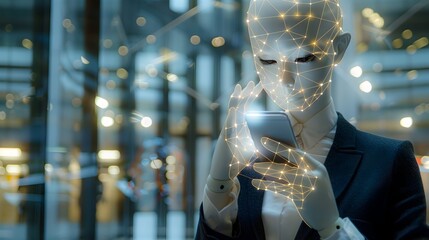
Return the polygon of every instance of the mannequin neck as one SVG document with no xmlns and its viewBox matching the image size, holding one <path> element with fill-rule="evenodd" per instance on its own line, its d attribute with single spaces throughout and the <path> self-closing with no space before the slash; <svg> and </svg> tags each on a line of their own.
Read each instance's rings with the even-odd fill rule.
<svg viewBox="0 0 429 240">
<path fill-rule="evenodd" d="M 324 94 L 317 99 L 314 103 L 303 111 L 290 111 L 289 113 L 297 120 L 301 123 L 305 123 L 306 122 L 322 110 L 324 109 L 333 101 L 331 97 L 330 91 L 329 87 L 324 93 Z"/>
</svg>

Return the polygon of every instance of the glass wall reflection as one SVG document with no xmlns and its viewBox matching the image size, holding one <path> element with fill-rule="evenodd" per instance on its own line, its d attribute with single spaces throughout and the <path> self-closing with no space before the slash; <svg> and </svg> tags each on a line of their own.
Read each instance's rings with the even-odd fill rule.
<svg viewBox="0 0 429 240">
<path fill-rule="evenodd" d="M 193 239 L 203 190 L 209 170 L 212 150 L 225 118 L 227 101 L 235 83 L 257 81 L 244 18 L 248 5 L 248 0 L 204 0 L 200 1 L 176 0 L 165 1 L 147 0 L 142 1 L 98 0 L 94 1 L 2 0 L 0 7 L 0 239 Z M 339 111 L 361 129 L 385 136 L 412 140 L 425 185 L 429 189 L 429 94 L 428 31 L 425 24 L 429 8 L 427 1 L 397 1 L 393 4 L 385 1 L 342 1 L 345 22 L 344 30 L 353 34 L 352 44 L 343 62 L 337 69 L 333 92 L 335 103 Z M 253 107 L 272 110 L 276 107 L 262 96 Z"/>
</svg>

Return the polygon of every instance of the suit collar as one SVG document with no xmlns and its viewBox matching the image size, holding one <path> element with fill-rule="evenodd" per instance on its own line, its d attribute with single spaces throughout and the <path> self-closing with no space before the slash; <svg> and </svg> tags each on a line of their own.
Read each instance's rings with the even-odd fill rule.
<svg viewBox="0 0 429 240">
<path fill-rule="evenodd" d="M 344 118 L 341 113 L 337 113 L 338 115 L 337 128 L 334 140 L 332 147 L 338 149 L 338 150 L 347 149 L 355 149 L 356 147 L 356 133 L 357 131 L 355 127 L 353 126 L 346 120 Z"/>
<path fill-rule="evenodd" d="M 330 103 L 323 109 L 309 119 L 304 122 L 300 122 L 294 117 L 292 113 L 287 113 L 290 119 L 293 129 L 295 136 L 299 136 L 302 141 L 303 146 L 301 146 L 304 150 L 308 151 L 311 149 L 334 128 L 337 122 L 338 116 L 335 110 L 335 106 L 331 98 Z"/>
</svg>

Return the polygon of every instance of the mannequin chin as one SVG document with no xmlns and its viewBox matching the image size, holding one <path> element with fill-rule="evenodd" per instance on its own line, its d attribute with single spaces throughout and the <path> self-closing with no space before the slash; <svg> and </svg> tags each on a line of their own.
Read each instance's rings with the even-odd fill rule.
<svg viewBox="0 0 429 240">
<path fill-rule="evenodd" d="M 332 102 L 333 102 L 332 98 L 330 94 L 330 88 L 327 88 L 322 96 L 321 96 L 314 102 L 308 107 L 305 110 L 301 111 L 300 110 L 290 111 L 289 112 L 295 119 L 302 123 L 304 123 L 305 122 L 325 108 Z"/>
<path fill-rule="evenodd" d="M 320 111 L 331 102 L 330 87 L 333 70 L 336 65 L 341 59 L 350 41 L 350 34 L 342 34 L 341 24 L 342 20 L 341 11 L 337 0 L 252 0 L 250 4 L 247 19 L 250 40 L 254 57 L 255 66 L 262 86 L 274 103 L 294 116 L 300 121 L 304 121 Z"/>
</svg>

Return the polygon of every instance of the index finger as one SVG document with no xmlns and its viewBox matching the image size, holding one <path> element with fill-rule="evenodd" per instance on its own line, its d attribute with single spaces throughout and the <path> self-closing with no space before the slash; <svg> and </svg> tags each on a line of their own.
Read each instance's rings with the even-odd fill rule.
<svg viewBox="0 0 429 240">
<path fill-rule="evenodd" d="M 242 89 L 240 84 L 237 84 L 234 89 L 233 93 L 230 96 L 230 98 L 228 104 L 228 108 L 235 107 L 237 107 L 239 101 L 239 97 L 241 93 Z"/>
<path fill-rule="evenodd" d="M 292 147 L 272 139 L 268 137 L 262 137 L 261 142 L 264 147 L 270 151 L 279 155 L 283 158 L 286 159 L 293 164 L 297 164 L 297 167 L 313 169 L 318 169 L 324 165 L 315 159 L 309 154 L 297 148 Z"/>
<path fill-rule="evenodd" d="M 290 159 L 291 151 L 292 153 L 293 148 L 282 143 L 272 139 L 268 137 L 262 137 L 261 140 L 262 145 L 269 151 L 281 156 L 284 159 Z"/>
</svg>

